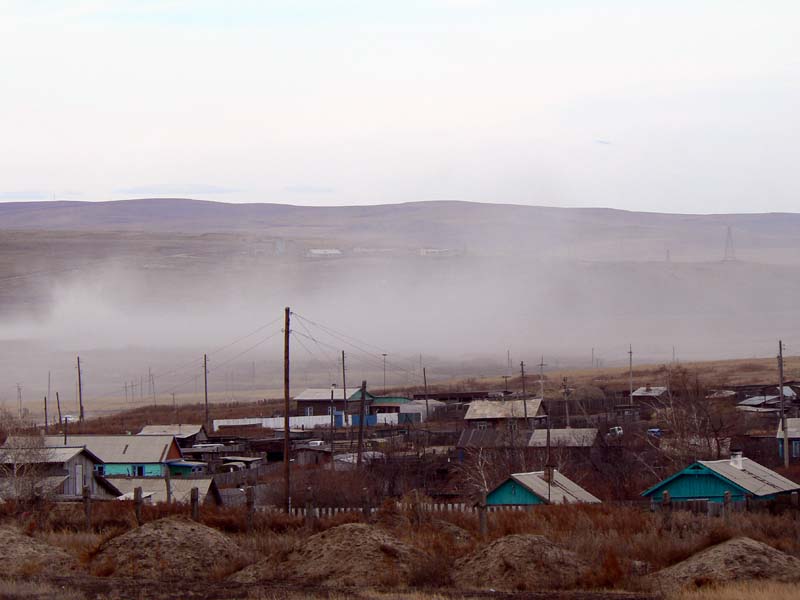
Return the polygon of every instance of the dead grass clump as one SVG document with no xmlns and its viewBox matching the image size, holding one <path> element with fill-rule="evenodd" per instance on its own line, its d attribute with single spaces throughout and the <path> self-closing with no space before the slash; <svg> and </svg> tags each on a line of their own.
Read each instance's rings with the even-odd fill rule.
<svg viewBox="0 0 800 600">
<path fill-rule="evenodd" d="M 681 590 L 669 596 L 669 600 L 796 600 L 800 595 L 800 584 L 760 581 L 756 582 L 750 581 L 732 583 L 724 585 L 718 585 L 696 589 Z"/>
<path fill-rule="evenodd" d="M 0 528 L 0 561 L 3 565 L 3 575 L 8 576 L 29 576 L 53 574 L 62 575 L 77 570 L 78 564 L 64 549 L 52 546 L 42 541 L 24 534 L 16 528 L 7 526 Z"/>
</svg>

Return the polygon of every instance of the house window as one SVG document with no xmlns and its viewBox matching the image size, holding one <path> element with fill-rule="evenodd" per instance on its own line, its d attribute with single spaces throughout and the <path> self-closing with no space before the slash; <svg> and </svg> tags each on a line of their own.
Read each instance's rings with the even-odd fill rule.
<svg viewBox="0 0 800 600">
<path fill-rule="evenodd" d="M 800 440 L 793 440 L 791 443 L 791 456 L 794 458 L 800 458 Z"/>
<path fill-rule="evenodd" d="M 305 416 L 313 416 L 313 407 L 309 407 L 311 406 L 305 408 Z"/>
<path fill-rule="evenodd" d="M 139 477 L 143 477 L 144 475 L 144 466 L 142 465 L 134 465 L 134 476 Z"/>
<path fill-rule="evenodd" d="M 98 464 L 99 465 L 95 465 L 94 470 L 96 474 L 100 476 L 104 476 L 105 472 L 104 465 Z"/>
<path fill-rule="evenodd" d="M 327 410 L 327 413 L 329 417 L 333 411 L 333 407 L 329 406 Z"/>
<path fill-rule="evenodd" d="M 478 421 L 476 425 L 477 429 L 481 430 L 485 430 L 489 428 L 489 423 L 485 421 Z"/>
</svg>

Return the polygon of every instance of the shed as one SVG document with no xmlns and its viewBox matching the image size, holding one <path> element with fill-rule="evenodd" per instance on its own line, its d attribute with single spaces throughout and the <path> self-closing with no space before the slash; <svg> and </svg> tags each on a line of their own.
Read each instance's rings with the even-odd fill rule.
<svg viewBox="0 0 800 600">
<path fill-rule="evenodd" d="M 533 472 L 512 474 L 509 478 L 492 490 L 487 496 L 487 505 L 494 506 L 526 506 L 546 504 L 579 503 L 600 503 L 600 500 L 558 471 L 554 468 Z"/>
<path fill-rule="evenodd" d="M 198 488 L 200 504 L 213 504 L 220 505 L 222 501 L 218 487 L 212 478 L 195 478 L 177 479 L 155 478 L 123 478 L 109 477 L 104 480 L 118 492 L 117 499 L 124 500 L 133 499 L 134 489 L 141 486 L 144 497 L 149 497 L 153 503 L 167 502 L 169 497 L 172 502 L 183 503 L 189 503 L 191 499 L 191 488 Z M 167 489 L 168 484 L 169 485 L 169 495 Z"/>
<path fill-rule="evenodd" d="M 168 425 L 145 425 L 137 435 L 170 435 L 174 436 L 181 447 L 190 447 L 197 443 L 202 443 L 208 440 L 207 432 L 202 424 L 172 424 Z"/>
<path fill-rule="evenodd" d="M 524 423 L 526 413 L 529 420 L 542 417 L 542 400 L 538 398 L 530 399 L 498 400 L 475 400 L 471 402 L 464 418 L 470 427 L 482 428 L 495 427 L 505 424 L 520 422 Z"/>
<path fill-rule="evenodd" d="M 790 451 L 789 455 L 791 460 L 796 460 L 800 459 L 800 418 L 787 418 L 786 420 Z M 776 437 L 778 440 L 778 454 L 781 459 L 783 458 L 783 431 L 782 422 L 779 421 Z"/>
<path fill-rule="evenodd" d="M 659 501 L 666 490 L 673 500 L 706 500 L 712 502 L 723 502 L 726 492 L 730 492 L 732 500 L 744 500 L 748 495 L 757 500 L 771 500 L 778 496 L 800 490 L 800 485 L 750 459 L 742 457 L 741 453 L 734 452 L 730 459 L 709 461 L 697 461 L 682 470 L 643 492 L 642 496 L 651 498 L 654 503 Z"/>
<path fill-rule="evenodd" d="M 331 400 L 331 388 L 309 388 L 294 397 L 299 414 L 303 416 L 330 416 Z M 346 395 L 343 388 L 333 388 L 333 402 L 335 411 L 343 412 L 347 406 L 349 412 L 360 409 L 360 402 L 361 392 L 360 387 L 348 388 Z M 367 391 L 366 396 L 366 402 L 368 406 L 375 396 Z"/>
</svg>

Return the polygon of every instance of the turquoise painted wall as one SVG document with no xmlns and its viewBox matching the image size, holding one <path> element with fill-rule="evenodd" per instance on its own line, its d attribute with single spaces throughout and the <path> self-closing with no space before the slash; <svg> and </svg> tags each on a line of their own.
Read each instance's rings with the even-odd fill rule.
<svg viewBox="0 0 800 600">
<path fill-rule="evenodd" d="M 106 463 L 97 467 L 101 467 L 106 476 L 130 476 L 159 477 L 163 476 L 163 465 L 159 463 L 138 465 L 119 463 Z M 141 466 L 144 470 L 143 475 L 138 475 L 134 467 Z"/>
<path fill-rule="evenodd" d="M 512 479 L 509 479 L 489 493 L 487 497 L 487 505 L 535 505 L 544 503 L 540 498 Z"/>
<path fill-rule="evenodd" d="M 672 500 L 706 499 L 711 502 L 723 502 L 725 491 L 731 492 L 731 499 L 735 501 L 745 500 L 746 491 L 716 474 L 702 465 L 694 464 L 686 468 L 673 478 L 648 490 L 644 495 L 651 498 L 655 501 L 660 501 L 664 491 L 668 491 Z M 758 498 L 759 499 L 771 499 L 773 496 Z"/>
</svg>

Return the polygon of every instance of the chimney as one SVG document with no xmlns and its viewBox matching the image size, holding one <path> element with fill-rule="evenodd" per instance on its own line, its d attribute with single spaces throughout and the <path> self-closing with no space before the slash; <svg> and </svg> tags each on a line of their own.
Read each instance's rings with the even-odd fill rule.
<svg viewBox="0 0 800 600">
<path fill-rule="evenodd" d="M 650 392 L 652 389 L 650 383 L 647 383 L 646 386 L 646 391 Z"/>
<path fill-rule="evenodd" d="M 545 482 L 551 483 L 554 481 L 555 467 L 551 465 L 547 465 L 544 469 L 543 474 L 543 478 Z"/>
<path fill-rule="evenodd" d="M 743 469 L 742 463 L 743 455 L 742 451 L 737 450 L 731 452 L 730 462 L 731 466 L 739 470 Z"/>
</svg>

